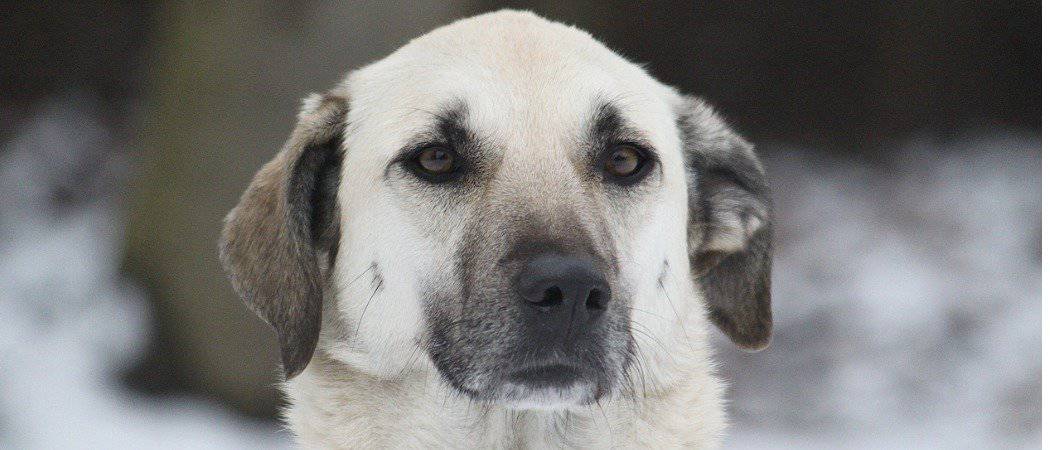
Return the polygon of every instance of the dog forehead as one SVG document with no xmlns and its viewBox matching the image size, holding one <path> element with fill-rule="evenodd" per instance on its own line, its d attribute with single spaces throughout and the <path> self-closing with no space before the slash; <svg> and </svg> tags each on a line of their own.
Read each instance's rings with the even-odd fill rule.
<svg viewBox="0 0 1050 450">
<path fill-rule="evenodd" d="M 386 58 L 351 74 L 346 84 L 353 102 L 351 115 L 378 126 L 396 124 L 397 131 L 387 131 L 383 136 L 392 142 L 402 140 L 432 122 L 434 114 L 455 106 L 467 109 L 466 120 L 475 130 L 497 138 L 506 145 L 519 145 L 531 152 L 559 149 L 562 139 L 579 137 L 602 102 L 616 102 L 644 129 L 647 120 L 666 119 L 670 116 L 669 99 L 678 94 L 651 78 L 643 69 L 614 53 L 584 31 L 543 19 L 531 13 L 514 11 L 501 11 L 462 20 L 435 30 L 412 41 Z"/>
</svg>

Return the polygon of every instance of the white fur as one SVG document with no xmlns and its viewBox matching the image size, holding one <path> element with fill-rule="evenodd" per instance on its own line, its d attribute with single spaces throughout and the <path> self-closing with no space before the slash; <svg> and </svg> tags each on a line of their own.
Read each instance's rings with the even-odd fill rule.
<svg viewBox="0 0 1050 450">
<path fill-rule="evenodd" d="M 303 373 L 283 386 L 292 403 L 285 415 L 300 444 L 310 448 L 496 448 L 609 447 L 693 448 L 717 446 L 725 425 L 721 382 L 713 373 L 702 299 L 690 279 L 687 240 L 687 187 L 674 111 L 679 93 L 653 79 L 644 70 L 612 52 L 584 32 L 522 12 L 498 12 L 461 20 L 414 40 L 385 59 L 352 73 L 338 90 L 350 98 L 343 177 L 338 195 L 341 207 L 341 245 L 333 275 L 335 289 L 324 314 L 339 314 L 353 329 L 336 331 L 326 322 L 315 358 Z M 566 188 L 563 153 L 586 125 L 598 96 L 618 101 L 626 118 L 643 131 L 660 156 L 664 170 L 661 190 L 646 206 L 614 218 L 613 238 L 624 244 L 620 256 L 625 280 L 661 280 L 661 284 L 636 282 L 633 319 L 644 336 L 639 336 L 634 399 L 613 392 L 594 406 L 568 406 L 540 396 L 514 407 L 473 403 L 444 384 L 419 344 L 424 316 L 417 292 L 424 277 L 453 276 L 455 249 L 462 224 L 429 222 L 425 216 L 411 213 L 419 200 L 401 194 L 379 179 L 393 154 L 451 98 L 463 99 L 470 111 L 470 126 L 507 147 L 500 170 L 505 181 L 494 188 L 527 195 L 530 201 L 557 202 Z M 363 272 L 374 262 L 382 270 L 382 284 Z"/>
</svg>

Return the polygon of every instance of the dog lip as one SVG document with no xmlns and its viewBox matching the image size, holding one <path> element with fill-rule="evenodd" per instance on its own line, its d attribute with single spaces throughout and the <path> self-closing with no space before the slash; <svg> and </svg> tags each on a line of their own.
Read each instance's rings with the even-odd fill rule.
<svg viewBox="0 0 1050 450">
<path fill-rule="evenodd" d="M 529 367 L 512 372 L 508 377 L 508 380 L 515 383 L 536 386 L 565 386 L 573 384 L 580 377 L 581 373 L 576 367 L 564 364 L 549 364 Z"/>
</svg>

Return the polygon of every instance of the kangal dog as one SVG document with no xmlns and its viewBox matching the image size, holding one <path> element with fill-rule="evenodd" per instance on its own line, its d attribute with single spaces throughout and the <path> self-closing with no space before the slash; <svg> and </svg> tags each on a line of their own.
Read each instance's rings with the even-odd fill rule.
<svg viewBox="0 0 1050 450">
<path fill-rule="evenodd" d="M 717 447 L 725 426 L 722 382 L 713 372 L 707 320 L 745 349 L 762 349 L 771 339 L 770 281 L 772 233 L 770 196 L 765 174 L 750 144 L 731 130 L 705 102 L 666 86 L 580 30 L 522 12 L 503 11 L 461 20 L 415 39 L 386 58 L 355 71 L 328 93 L 307 97 L 289 141 L 255 177 L 226 222 L 220 253 L 234 285 L 247 304 L 277 331 L 290 404 L 284 416 L 302 446 L 314 448 L 384 448 Z"/>
</svg>

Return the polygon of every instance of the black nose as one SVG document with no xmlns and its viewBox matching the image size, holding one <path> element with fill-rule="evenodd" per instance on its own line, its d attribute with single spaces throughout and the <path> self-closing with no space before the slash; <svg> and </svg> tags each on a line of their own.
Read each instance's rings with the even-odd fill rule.
<svg viewBox="0 0 1050 450">
<path fill-rule="evenodd" d="M 610 288 L 605 278 L 592 261 L 577 257 L 554 253 L 538 255 L 527 262 L 523 268 L 517 281 L 517 290 L 528 309 L 535 327 L 541 330 L 549 330 L 553 333 L 562 333 L 576 331 L 589 326 L 603 315 L 610 298 Z"/>
</svg>

